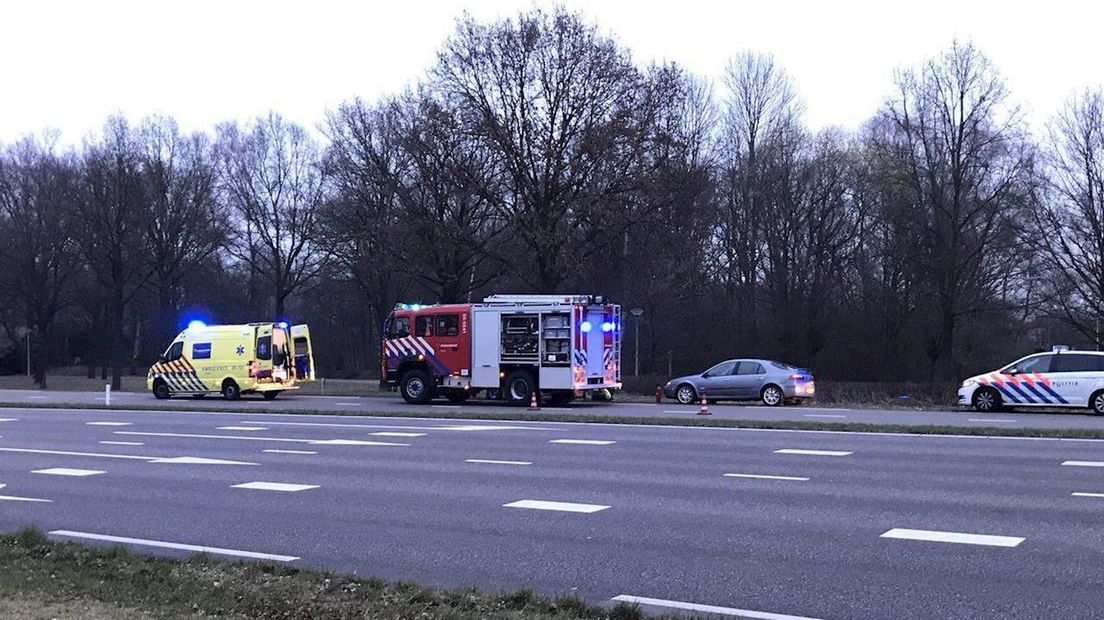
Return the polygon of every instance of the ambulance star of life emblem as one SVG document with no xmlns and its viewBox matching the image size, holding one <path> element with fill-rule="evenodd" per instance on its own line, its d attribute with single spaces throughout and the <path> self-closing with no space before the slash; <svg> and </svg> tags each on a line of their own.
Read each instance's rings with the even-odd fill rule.
<svg viewBox="0 0 1104 620">
<path fill-rule="evenodd" d="M 236 353 L 239 357 L 240 356 L 244 355 L 244 346 L 240 345 L 236 347 Z"/>
</svg>

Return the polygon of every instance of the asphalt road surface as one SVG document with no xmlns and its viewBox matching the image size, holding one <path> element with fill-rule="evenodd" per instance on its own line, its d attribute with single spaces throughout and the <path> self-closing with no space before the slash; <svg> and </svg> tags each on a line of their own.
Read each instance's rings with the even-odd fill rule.
<svg viewBox="0 0 1104 620">
<path fill-rule="evenodd" d="M 756 420 L 787 420 L 881 424 L 940 425 L 1017 428 L 1077 428 L 1104 429 L 1104 416 L 1090 415 L 1087 409 L 1063 410 L 1029 413 L 1021 411 L 980 414 L 972 410 L 936 410 L 828 408 L 806 405 L 771 408 L 756 404 L 726 404 L 709 404 L 710 415 L 717 418 Z M 148 406 L 250 411 L 315 410 L 354 413 L 454 411 L 459 412 L 509 412 L 517 409 L 496 401 L 474 400 L 461 406 L 449 405 L 445 401 L 423 406 L 408 405 L 397 396 L 354 397 L 300 396 L 293 393 L 281 394 L 275 401 L 265 401 L 258 396 L 249 396 L 233 403 L 218 397 L 199 398 L 179 397 L 160 402 L 147 392 L 111 394 L 111 403 L 129 406 Z M 696 417 L 700 408 L 696 405 L 687 407 L 665 399 L 661 404 L 645 403 L 577 401 L 563 407 L 542 407 L 541 412 L 628 416 L 645 418 L 668 417 Z M 0 403 L 57 404 L 105 404 L 105 393 L 22 390 L 0 390 Z"/>
<path fill-rule="evenodd" d="M 436 585 L 510 589 L 528 586 L 545 593 L 574 593 L 594 601 L 631 600 L 647 602 L 650 609 L 695 609 L 758 618 L 1093 618 L 1104 608 L 1104 441 L 835 433 L 730 429 L 269 414 L 254 411 L 156 412 L 7 408 L 0 415 L 0 530 L 35 524 L 58 538 L 105 544 L 121 542 L 148 552 L 175 555 L 198 549 L 231 557 L 253 557 Z"/>
</svg>

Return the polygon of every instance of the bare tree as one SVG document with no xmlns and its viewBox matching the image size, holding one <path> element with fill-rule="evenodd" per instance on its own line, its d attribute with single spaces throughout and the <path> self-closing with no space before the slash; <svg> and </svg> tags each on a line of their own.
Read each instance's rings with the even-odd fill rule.
<svg viewBox="0 0 1104 620">
<path fill-rule="evenodd" d="M 257 119 L 244 131 L 234 124 L 224 124 L 217 129 L 221 192 L 239 220 L 231 246 L 231 253 L 248 264 L 254 277 L 264 283 L 267 296 L 271 296 L 275 317 L 284 317 L 288 298 L 308 287 L 325 266 L 327 259 L 324 249 L 317 244 L 319 232 L 317 221 L 319 211 L 324 201 L 324 179 L 319 147 L 300 126 L 286 121 L 275 112 Z"/>
<path fill-rule="evenodd" d="M 1008 106 L 1006 86 L 988 59 L 972 46 L 955 43 L 947 53 L 926 63 L 919 73 L 903 72 L 898 77 L 898 95 L 888 102 L 883 113 L 892 128 L 888 144 L 881 145 L 890 167 L 880 173 L 898 177 L 909 198 L 906 212 L 895 213 L 920 241 L 920 255 L 911 258 L 930 305 L 927 311 L 926 345 L 933 376 L 948 380 L 958 375 L 954 357 L 956 329 L 960 317 L 995 307 L 1004 283 L 1017 276 L 1018 222 L 1028 199 L 1031 160 L 1017 110 Z"/>
<path fill-rule="evenodd" d="M 1040 194 L 1040 203 L 1035 211 L 1039 231 L 1037 249 L 1044 260 L 1054 289 L 1053 302 L 1060 316 L 1099 346 L 1101 342 L 1101 320 L 1104 316 L 1104 91 L 1096 88 L 1071 99 L 1052 121 L 1046 159 L 1046 184 Z"/>
<path fill-rule="evenodd" d="M 503 189 L 491 197 L 498 215 L 510 224 L 524 252 L 514 271 L 534 290 L 554 291 L 574 272 L 573 265 L 620 239 L 629 222 L 620 212 L 630 205 L 639 186 L 640 152 L 655 103 L 643 97 L 642 78 L 625 51 L 575 14 L 557 8 L 551 15 L 537 10 L 513 20 L 484 25 L 466 17 L 445 44 L 433 73 L 433 86 L 458 106 L 470 131 L 482 138 L 502 169 Z"/>
<path fill-rule="evenodd" d="M 56 154 L 53 136 L 40 141 L 27 138 L 0 152 L 0 260 L 6 267 L 0 271 L 0 286 L 10 306 L 18 308 L 18 318 L 34 337 L 36 353 L 32 365 L 35 383 L 46 388 L 46 374 L 58 315 L 71 301 L 71 281 L 80 264 L 79 248 L 75 235 L 78 224 L 76 209 L 79 192 L 77 165 L 71 156 Z"/>
<path fill-rule="evenodd" d="M 151 273 L 150 282 L 156 294 L 157 310 L 154 333 L 159 343 L 172 337 L 181 301 L 181 281 L 222 248 L 231 222 L 216 201 L 216 171 L 209 142 L 204 134 L 182 135 L 173 119 L 165 117 L 151 117 L 144 120 L 138 129 L 136 137 L 141 165 L 141 182 L 152 212 L 146 222 L 145 239 L 149 254 Z"/>
<path fill-rule="evenodd" d="M 141 181 L 140 172 L 141 162 L 132 131 L 124 118 L 116 116 L 109 119 L 105 125 L 101 141 L 87 144 L 83 164 L 83 195 L 78 204 L 80 239 L 85 259 L 102 292 L 105 322 L 102 337 L 107 364 L 112 368 L 112 385 L 116 389 L 120 388 L 123 352 L 126 339 L 123 328 L 128 305 L 149 279 L 149 261 L 144 239 L 150 214 Z"/>
</svg>

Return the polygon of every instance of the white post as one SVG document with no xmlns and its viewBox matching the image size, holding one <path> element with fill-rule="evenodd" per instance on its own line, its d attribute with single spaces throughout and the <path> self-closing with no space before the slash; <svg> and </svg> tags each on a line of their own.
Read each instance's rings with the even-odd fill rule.
<svg viewBox="0 0 1104 620">
<path fill-rule="evenodd" d="M 32 373 L 31 372 L 31 335 L 29 330 L 26 335 L 26 342 L 27 364 L 27 376 L 30 377 Z"/>
<path fill-rule="evenodd" d="M 105 406 L 110 406 L 111 392 L 111 384 L 105 384 Z"/>
</svg>

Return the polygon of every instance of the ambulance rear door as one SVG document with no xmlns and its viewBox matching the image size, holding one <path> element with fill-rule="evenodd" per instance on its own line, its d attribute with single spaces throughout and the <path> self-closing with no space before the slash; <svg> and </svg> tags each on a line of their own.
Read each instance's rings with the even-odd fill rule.
<svg viewBox="0 0 1104 620">
<path fill-rule="evenodd" d="M 295 325 L 291 327 L 291 335 L 293 343 L 295 376 L 301 382 L 314 381 L 316 376 L 310 333 L 307 324 Z"/>
</svg>

